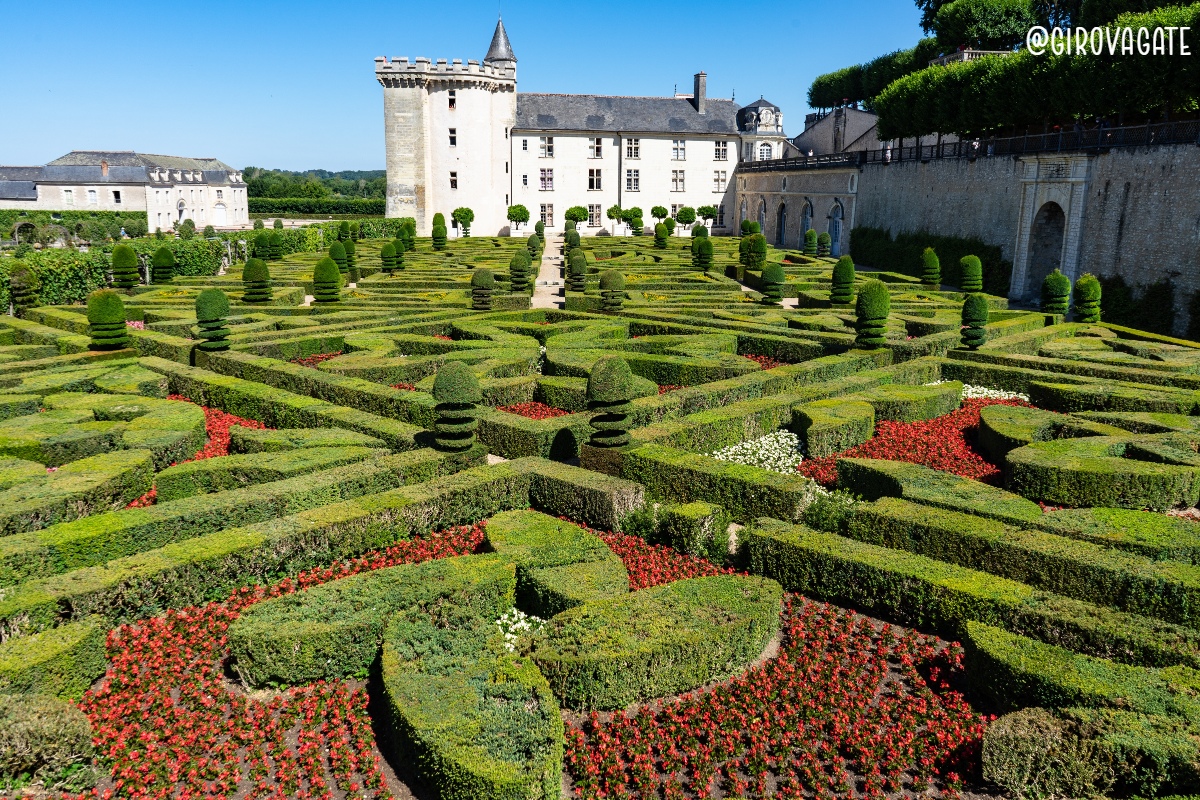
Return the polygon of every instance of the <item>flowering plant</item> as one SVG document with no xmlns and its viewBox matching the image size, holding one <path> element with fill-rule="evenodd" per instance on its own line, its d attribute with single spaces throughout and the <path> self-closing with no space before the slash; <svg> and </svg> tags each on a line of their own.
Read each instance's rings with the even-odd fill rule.
<svg viewBox="0 0 1200 800">
<path fill-rule="evenodd" d="M 497 407 L 498 411 L 519 415 L 534 420 L 543 420 L 567 415 L 571 412 L 536 401 L 532 401 Z"/>
<path fill-rule="evenodd" d="M 721 449 L 709 454 L 719 460 L 753 466 L 784 474 L 793 473 L 803 460 L 800 437 L 788 431 L 780 431 Z"/>
</svg>

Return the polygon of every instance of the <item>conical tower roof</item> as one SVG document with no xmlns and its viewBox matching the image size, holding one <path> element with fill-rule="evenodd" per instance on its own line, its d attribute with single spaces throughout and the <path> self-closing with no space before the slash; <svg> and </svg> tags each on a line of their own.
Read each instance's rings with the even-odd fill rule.
<svg viewBox="0 0 1200 800">
<path fill-rule="evenodd" d="M 499 19 L 487 54 L 484 59 L 484 63 L 498 61 L 517 61 L 501 19 Z"/>
</svg>

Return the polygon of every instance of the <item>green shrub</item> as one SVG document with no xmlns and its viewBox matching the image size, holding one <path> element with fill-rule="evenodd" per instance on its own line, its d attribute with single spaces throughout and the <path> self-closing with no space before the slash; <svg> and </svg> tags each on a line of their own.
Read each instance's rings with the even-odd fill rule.
<svg viewBox="0 0 1200 800">
<path fill-rule="evenodd" d="M 586 281 L 587 267 L 586 256 L 582 248 L 577 247 L 568 251 L 567 264 L 567 288 L 571 291 L 582 292 L 586 290 Z"/>
<path fill-rule="evenodd" d="M 620 356 L 604 356 L 594 364 L 589 375 L 586 394 L 589 410 L 594 413 L 590 421 L 593 432 L 589 441 L 593 447 L 608 448 L 624 447 L 630 442 L 629 430 L 632 426 L 630 402 L 635 398 L 634 377 L 627 362 Z"/>
<path fill-rule="evenodd" d="M 740 224 L 740 235 L 743 237 L 750 235 L 752 232 L 751 228 L 752 222 L 748 219 L 743 219 Z"/>
<path fill-rule="evenodd" d="M 342 274 L 337 263 L 331 257 L 327 256 L 317 262 L 314 268 L 313 278 L 314 290 L 314 301 L 319 303 L 340 302 L 340 292 L 342 284 Z"/>
<path fill-rule="evenodd" d="M 760 233 L 755 232 L 748 239 L 749 243 L 748 252 L 748 268 L 758 270 L 763 269 L 766 262 L 768 246 L 765 237 Z"/>
<path fill-rule="evenodd" d="M 534 229 L 535 235 L 539 237 L 539 239 L 544 239 L 545 224 L 540 220 L 535 223 Z"/>
<path fill-rule="evenodd" d="M 565 246 L 568 251 L 573 248 L 580 247 L 580 243 L 581 241 L 579 232 L 573 229 L 566 232 L 564 240 Z"/>
<path fill-rule="evenodd" d="M 270 233 L 263 230 L 264 231 L 256 235 L 253 241 L 253 255 L 264 260 L 270 260 L 271 256 L 270 247 Z"/>
<path fill-rule="evenodd" d="M 173 280 L 176 261 L 173 253 L 168 247 L 161 247 L 153 254 L 152 261 L 152 276 L 154 284 L 165 283 L 169 283 Z"/>
<path fill-rule="evenodd" d="M 461 361 L 448 361 L 436 372 L 432 395 L 437 402 L 435 410 L 438 416 L 435 424 L 436 442 L 438 448 L 444 451 L 457 453 L 469 450 L 476 442 L 476 430 L 478 425 L 476 404 L 480 403 L 483 398 L 478 380 L 470 366 Z"/>
<path fill-rule="evenodd" d="M 47 789 L 79 791 L 92 787 L 100 776 L 100 771 L 92 766 L 93 747 L 91 726 L 85 714 L 70 703 L 56 698 L 36 695 L 0 695 L 0 787 L 19 787 L 27 781 L 37 781 Z"/>
<path fill-rule="evenodd" d="M 994 295 L 1008 295 L 1012 268 L 1011 262 L 1004 260 L 1000 248 L 977 239 L 935 235 L 921 231 L 899 233 L 893 238 L 888 230 L 858 225 L 850 232 L 850 253 L 857 264 L 883 269 L 894 269 L 919 278 L 921 274 L 922 254 L 926 247 L 931 247 L 940 254 L 942 283 L 962 287 L 961 259 L 970 254 L 978 254 L 983 266 L 983 285 L 975 291 L 985 291 Z"/>
<path fill-rule="evenodd" d="M 348 220 L 343 220 L 338 223 L 337 232 L 337 240 L 343 242 L 349 240 L 350 236 L 350 224 Z"/>
<path fill-rule="evenodd" d="M 263 230 L 265 226 L 263 220 L 260 218 L 256 218 L 253 223 L 253 230 Z"/>
<path fill-rule="evenodd" d="M 701 224 L 692 228 L 691 235 L 694 238 L 709 238 L 709 231 L 706 225 Z"/>
<path fill-rule="evenodd" d="M 87 315 L 89 326 L 88 331 L 91 338 L 89 350 L 116 350 L 127 346 L 129 342 L 123 302 L 120 295 L 115 290 L 103 289 L 91 293 L 87 299 Z"/>
<path fill-rule="evenodd" d="M 662 224 L 666 227 L 668 236 L 673 235 L 676 227 L 676 219 L 669 217 L 664 219 Z"/>
<path fill-rule="evenodd" d="M 696 268 L 703 270 L 706 274 L 710 271 L 713 265 L 713 245 L 708 237 L 703 237 L 693 241 L 699 242 L 696 248 L 696 255 L 695 264 Z M 699 229 L 704 229 L 701 225 Z"/>
<path fill-rule="evenodd" d="M 644 225 L 643 218 L 639 216 L 629 218 L 629 223 L 632 232 L 634 236 L 644 236 Z"/>
<path fill-rule="evenodd" d="M 645 538 L 652 544 L 662 544 L 682 553 L 702 557 L 717 564 L 724 564 L 730 554 L 729 516 L 721 507 L 707 502 L 693 502 L 684 505 L 670 504 L 659 507 L 651 534 Z"/>
<path fill-rule="evenodd" d="M 511 258 L 509 263 L 510 287 L 513 293 L 524 294 L 529 292 L 532 284 L 531 277 L 531 270 L 532 262 L 528 250 L 518 250 Z"/>
<path fill-rule="evenodd" d="M 985 328 L 989 319 L 989 305 L 987 296 L 981 293 L 973 293 L 968 295 L 963 304 L 962 313 L 961 341 L 964 346 L 971 350 L 976 350 L 987 341 L 987 332 Z"/>
<path fill-rule="evenodd" d="M 197 296 L 195 303 L 195 311 L 199 326 L 199 335 L 202 340 L 198 346 L 202 350 L 208 352 L 224 351 L 229 349 L 228 337 L 230 333 L 227 320 L 230 310 L 229 298 L 219 289 L 209 288 L 201 291 Z"/>
<path fill-rule="evenodd" d="M 473 310 L 490 311 L 492 306 L 492 294 L 495 284 L 494 274 L 489 270 L 485 269 L 478 269 L 473 272 L 471 279 Z"/>
<path fill-rule="evenodd" d="M 348 282 L 355 283 L 359 280 L 359 273 L 353 238 L 342 243 L 345 251 L 346 257 L 347 272 Z"/>
<path fill-rule="evenodd" d="M 667 245 L 668 232 L 666 226 L 660 222 L 655 225 L 654 230 L 654 247 L 658 249 L 666 249 Z"/>
<path fill-rule="evenodd" d="M 818 251 L 818 235 L 815 229 L 809 228 L 804 235 L 804 244 L 803 251 L 806 256 L 815 257 Z"/>
<path fill-rule="evenodd" d="M 16 317 L 23 317 L 26 310 L 38 305 L 37 282 L 37 277 L 33 270 L 20 261 L 17 261 L 10 270 L 8 275 L 10 300 Z"/>
<path fill-rule="evenodd" d="M 113 249 L 111 266 L 113 287 L 121 289 L 132 289 L 140 284 L 140 278 L 137 255 L 130 245 L 118 244 Z"/>
<path fill-rule="evenodd" d="M 276 218 L 273 222 L 273 229 L 276 230 L 280 230 L 280 231 L 284 229 L 284 225 L 282 219 Z"/>
<path fill-rule="evenodd" d="M 345 275 L 348 271 L 348 262 L 347 253 L 343 241 L 335 241 L 330 247 L 328 251 L 328 257 L 332 259 L 336 264 L 340 274 Z"/>
<path fill-rule="evenodd" d="M 926 247 L 925 252 L 921 253 L 921 282 L 927 286 L 940 287 L 942 284 L 942 262 L 938 261 L 938 257 L 932 247 Z"/>
<path fill-rule="evenodd" d="M 606 270 L 600 274 L 600 287 L 602 299 L 602 311 L 609 313 L 620 313 L 625 297 L 625 284 L 623 274 L 616 270 Z"/>
<path fill-rule="evenodd" d="M 250 303 L 268 302 L 272 299 L 273 293 L 269 268 L 266 262 L 257 258 L 251 258 L 245 264 L 242 274 L 243 290 L 242 301 Z"/>
<path fill-rule="evenodd" d="M 766 305 L 779 305 L 783 297 L 784 286 L 786 278 L 782 264 L 778 262 L 771 262 L 762 268 L 762 292 L 763 296 L 762 303 Z"/>
<path fill-rule="evenodd" d="M 792 427 L 804 440 L 808 457 L 819 458 L 835 454 L 867 441 L 874 435 L 875 410 L 870 403 L 848 398 L 836 398 L 805 403 L 792 409 Z"/>
<path fill-rule="evenodd" d="M 749 266 L 751 242 L 752 234 L 744 233 L 738 244 L 739 254 L 739 264 L 745 266 Z"/>
<path fill-rule="evenodd" d="M 1028 708 L 1002 716 L 991 723 L 984 731 L 981 757 L 983 777 L 1018 800 L 1047 800 L 1054 797 L 1088 797 L 1104 795 L 1103 770 L 1098 762 L 1097 744 L 1081 737 L 1066 723 L 1043 708 Z"/>
<path fill-rule="evenodd" d="M 1101 302 L 1102 288 L 1098 279 L 1090 273 L 1085 273 L 1077 279 L 1074 287 L 1075 303 L 1074 313 L 1076 321 L 1086 323 L 1098 323 L 1101 319 Z"/>
<path fill-rule="evenodd" d="M 270 260 L 282 260 L 284 253 L 284 242 L 283 238 L 279 232 L 274 232 L 269 235 L 269 256 Z"/>
<path fill-rule="evenodd" d="M 531 261 L 540 257 L 542 251 L 543 241 L 541 237 L 536 233 L 530 235 L 527 240 L 527 248 Z"/>
<path fill-rule="evenodd" d="M 959 287 L 964 293 L 983 292 L 983 264 L 977 255 L 965 255 L 960 260 L 960 274 Z"/>
<path fill-rule="evenodd" d="M 849 304 L 853 299 L 853 287 L 856 273 L 853 259 L 848 255 L 844 255 L 835 263 L 832 274 L 830 299 L 831 303 L 842 304 Z"/>
<path fill-rule="evenodd" d="M 823 257 L 830 255 L 832 240 L 830 234 L 827 232 L 822 232 L 817 237 L 817 255 Z"/>
<path fill-rule="evenodd" d="M 1041 295 L 1041 309 L 1044 313 L 1064 315 L 1068 312 L 1071 287 L 1070 279 L 1056 269 L 1045 277 L 1042 284 Z"/>
<path fill-rule="evenodd" d="M 890 312 L 890 297 L 886 284 L 876 279 L 870 279 L 863 284 L 857 296 L 856 305 L 856 346 L 865 349 L 872 349 L 884 347 L 887 321 Z"/>
<path fill-rule="evenodd" d="M 447 231 L 445 225 L 435 225 L 432 229 L 432 246 L 435 251 L 439 251 L 444 250 L 447 246 Z"/>
</svg>

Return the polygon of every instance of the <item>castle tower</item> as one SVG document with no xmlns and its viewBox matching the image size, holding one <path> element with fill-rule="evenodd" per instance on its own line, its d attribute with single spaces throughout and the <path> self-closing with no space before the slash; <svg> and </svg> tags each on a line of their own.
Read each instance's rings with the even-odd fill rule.
<svg viewBox="0 0 1200 800">
<path fill-rule="evenodd" d="M 385 139 L 387 180 L 386 209 L 387 217 L 414 217 L 419 235 L 430 235 L 434 213 L 444 213 L 449 225 L 451 211 L 460 206 L 470 207 L 476 215 L 471 231 L 480 235 L 496 235 L 507 223 L 505 218 L 509 199 L 509 132 L 516 115 L 516 59 L 502 22 L 498 22 L 484 62 L 438 59 L 435 64 L 428 58 L 376 57 L 375 74 L 384 91 Z"/>
</svg>

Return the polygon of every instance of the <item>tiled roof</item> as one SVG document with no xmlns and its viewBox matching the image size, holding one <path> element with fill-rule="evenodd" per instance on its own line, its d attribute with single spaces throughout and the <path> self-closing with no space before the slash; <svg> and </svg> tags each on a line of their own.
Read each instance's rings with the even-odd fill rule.
<svg viewBox="0 0 1200 800">
<path fill-rule="evenodd" d="M 578 131 L 655 133 L 733 134 L 737 132 L 736 117 L 739 106 L 732 100 L 707 98 L 705 104 L 706 114 L 698 114 L 690 98 L 518 93 L 515 129 L 537 131 Z"/>
</svg>

